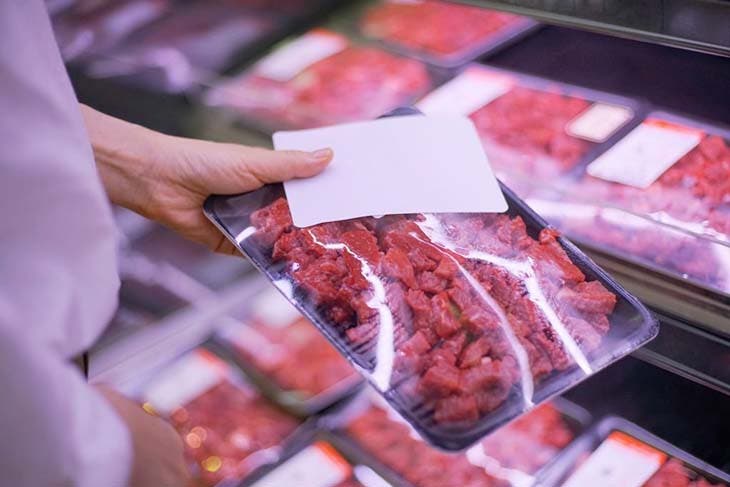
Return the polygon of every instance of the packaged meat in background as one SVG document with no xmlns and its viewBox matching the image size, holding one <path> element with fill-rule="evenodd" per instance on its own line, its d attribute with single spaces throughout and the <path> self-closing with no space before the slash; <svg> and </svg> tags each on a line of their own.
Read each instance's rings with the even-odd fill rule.
<svg viewBox="0 0 730 487">
<path fill-rule="evenodd" d="M 77 0 L 53 19 L 53 26 L 57 42 L 64 60 L 69 63 L 112 48 L 140 28 L 159 18 L 169 11 L 175 0 Z"/>
<path fill-rule="evenodd" d="M 727 131 L 661 112 L 652 112 L 644 122 L 582 170 L 580 178 L 563 182 L 557 191 L 531 190 L 528 201 L 537 211 L 582 243 L 618 256 L 629 261 L 640 261 L 649 267 L 724 293 L 730 292 L 730 175 L 730 149 Z"/>
<path fill-rule="evenodd" d="M 577 201 L 573 192 L 546 191 L 542 188 L 532 188 L 526 201 L 533 209 L 567 234 L 573 240 L 586 247 L 617 256 L 624 261 L 641 265 L 667 276 L 691 282 L 698 286 L 730 294 L 730 246 L 724 243 L 694 235 L 675 227 L 654 221 L 648 215 L 638 215 L 628 210 L 584 201 Z"/>
<path fill-rule="evenodd" d="M 211 106 L 228 108 L 245 123 L 266 132 L 282 129 L 303 129 L 352 121 L 372 119 L 399 106 L 408 104 L 424 94 L 431 86 L 431 77 L 424 63 L 395 55 L 373 46 L 352 44 L 345 36 L 322 29 L 317 29 L 279 46 L 253 66 L 239 75 L 222 82 L 204 94 L 204 102 Z"/>
<path fill-rule="evenodd" d="M 539 485 L 547 487 L 557 485 L 564 487 L 611 487 L 615 486 L 636 487 L 718 487 L 730 485 L 730 476 L 623 419 L 611 417 L 605 419 L 582 437 L 575 444 L 541 480 Z"/>
<path fill-rule="evenodd" d="M 181 436 L 185 449 L 197 485 L 209 487 L 235 485 L 258 467 L 278 461 L 289 441 L 300 425 L 300 421 L 284 412 L 265 399 L 226 363 L 204 349 L 197 349 L 185 355 L 153 377 L 143 388 L 142 396 L 145 408 L 168 419 Z"/>
<path fill-rule="evenodd" d="M 730 244 L 730 141 L 730 129 L 717 128 L 661 112 L 652 112 L 644 122 L 613 147 L 588 166 L 584 178 L 574 191 L 580 195 L 585 195 L 615 207 L 624 208 L 641 215 L 647 215 L 657 221 L 706 237 Z"/>
<path fill-rule="evenodd" d="M 443 67 L 454 67 L 474 60 L 478 57 L 514 42 L 536 28 L 538 24 L 529 18 L 473 6 L 461 5 L 445 1 L 433 0 L 385 0 L 368 9 L 360 21 L 360 30 L 364 36 L 381 41 L 400 52 Z"/>
<path fill-rule="evenodd" d="M 449 453 L 438 450 L 425 443 L 411 427 L 399 417 L 397 413 L 372 394 L 361 396 L 336 416 L 327 419 L 347 440 L 366 452 L 383 468 L 400 479 L 401 483 L 412 487 L 515 486 L 534 486 L 538 473 L 555 459 L 585 428 L 590 418 L 585 411 L 563 400 L 544 404 L 498 430 L 464 452 Z"/>
<path fill-rule="evenodd" d="M 635 102 L 622 97 L 480 65 L 470 65 L 460 75 L 433 91 L 418 103 L 418 108 L 427 114 L 448 113 L 469 116 L 477 128 L 490 163 L 500 178 L 521 194 L 519 184 L 524 178 L 533 181 L 536 176 L 547 181 L 569 174 L 591 159 L 596 152 L 624 134 L 636 123 L 635 115 L 639 109 Z"/>
<path fill-rule="evenodd" d="M 166 17 L 138 32 L 121 45 L 100 55 L 86 66 L 86 74 L 92 78 L 113 79 L 158 91 L 176 93 L 199 88 L 199 84 L 211 79 L 234 63 L 238 54 L 271 33 L 282 19 L 271 13 L 263 13 L 246 7 L 246 3 L 223 0 L 206 1 L 201 0 L 182 4 Z"/>
<path fill-rule="evenodd" d="M 362 379 L 345 358 L 324 338 L 320 332 L 274 289 L 268 288 L 248 302 L 241 310 L 234 311 L 231 318 L 216 337 L 251 377 L 258 379 L 262 389 L 270 389 L 278 403 L 299 415 L 308 415 L 317 413 L 354 392 L 362 383 Z"/>
<path fill-rule="evenodd" d="M 329 436 L 325 433 L 317 433 L 314 438 L 305 442 L 278 464 L 264 469 L 263 474 L 258 474 L 244 484 L 248 487 L 273 487 L 290 486 L 323 487 L 390 487 L 389 483 L 367 466 L 358 464 L 352 456 L 341 451 L 329 441 Z"/>
<path fill-rule="evenodd" d="M 503 188 L 509 207 L 507 214 L 420 214 L 362 218 L 301 228 L 294 227 L 282 185 L 270 185 L 245 195 L 209 198 L 205 213 L 267 276 L 351 361 L 425 439 L 445 449 L 462 449 L 503 424 L 575 384 L 650 340 L 659 329 L 647 310 L 521 202 L 511 191 Z"/>
</svg>

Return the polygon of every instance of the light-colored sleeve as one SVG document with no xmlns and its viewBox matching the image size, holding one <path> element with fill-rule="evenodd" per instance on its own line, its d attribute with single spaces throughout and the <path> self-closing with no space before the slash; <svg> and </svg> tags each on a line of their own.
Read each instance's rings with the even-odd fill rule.
<svg viewBox="0 0 730 487">
<path fill-rule="evenodd" d="M 79 372 L 43 345 L 33 342 L 30 335 L 19 334 L 2 323 L 10 317 L 0 309 L 0 408 L 0 429 L 3 435 L 0 445 L 0 468 L 3 485 L 18 487 L 102 487 L 127 487 L 132 457 L 129 434 L 124 424 L 101 395 L 87 384 Z M 0 308 L 9 309 L 0 302 Z"/>
<path fill-rule="evenodd" d="M 77 102 L 56 47 L 42 0 L 0 1 L 0 219 L 0 434 L 0 486 L 17 487 L 127 487 L 132 457 L 130 434 L 113 409 L 68 361 L 97 339 L 114 310 L 118 285 L 115 258 L 115 236 L 111 212 L 98 178 Z"/>
</svg>

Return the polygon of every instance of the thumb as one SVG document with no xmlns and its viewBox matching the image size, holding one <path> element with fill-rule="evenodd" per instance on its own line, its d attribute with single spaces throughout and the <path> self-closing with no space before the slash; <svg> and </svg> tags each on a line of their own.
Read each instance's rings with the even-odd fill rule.
<svg viewBox="0 0 730 487">
<path fill-rule="evenodd" d="M 331 161 L 334 155 L 332 149 L 326 148 L 310 152 L 290 150 L 277 151 L 258 148 L 251 148 L 244 160 L 245 169 L 262 184 L 281 182 L 289 179 L 311 177 L 321 172 Z"/>
</svg>

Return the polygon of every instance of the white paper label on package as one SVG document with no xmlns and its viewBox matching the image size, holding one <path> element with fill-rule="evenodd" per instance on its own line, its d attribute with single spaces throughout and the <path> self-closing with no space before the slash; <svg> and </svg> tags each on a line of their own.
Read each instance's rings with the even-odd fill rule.
<svg viewBox="0 0 730 487">
<path fill-rule="evenodd" d="M 312 178 L 289 180 L 284 185 L 294 224 L 301 228 L 321 223 L 377 215 L 428 213 L 486 213 L 507 211 L 507 204 L 488 162 L 473 123 L 466 117 L 441 115 L 437 116 L 402 116 L 315 129 L 275 133 L 273 138 L 276 149 L 313 151 L 325 147 L 334 149 L 334 159 L 322 173 Z"/>
<path fill-rule="evenodd" d="M 567 133 L 573 136 L 591 141 L 600 143 L 605 141 L 632 118 L 634 114 L 633 110 L 624 106 L 602 103 L 594 103 L 570 122 L 566 127 Z"/>
<path fill-rule="evenodd" d="M 653 183 L 678 160 L 699 144 L 703 134 L 699 131 L 653 121 L 646 121 L 637 127 L 610 149 L 600 156 L 587 167 L 587 172 L 592 176 L 609 181 L 645 189 Z"/>
<path fill-rule="evenodd" d="M 319 61 L 337 53 L 346 48 L 348 44 L 347 39 L 335 33 L 319 29 L 308 33 L 281 46 L 258 62 L 254 69 L 259 76 L 281 82 L 289 81 L 306 68 Z"/>
<path fill-rule="evenodd" d="M 145 388 L 143 396 L 145 401 L 151 405 L 157 412 L 166 415 L 196 398 L 221 381 L 225 376 L 225 364 L 207 352 L 198 350 L 183 357 L 165 369 L 150 382 Z"/>
<path fill-rule="evenodd" d="M 617 487 L 642 487 L 667 459 L 666 454 L 647 445 L 621 432 L 613 432 L 561 487 Z"/>
<path fill-rule="evenodd" d="M 351 467 L 328 443 L 318 442 L 296 454 L 280 466 L 260 480 L 254 483 L 252 487 L 270 487 L 293 486 L 320 487 L 333 487 L 349 477 L 352 471 Z"/>
<path fill-rule="evenodd" d="M 461 74 L 432 92 L 418 103 L 417 107 L 426 114 L 453 114 L 467 116 L 509 91 L 514 83 L 510 76 L 492 72 L 478 66 L 470 66 Z"/>
</svg>

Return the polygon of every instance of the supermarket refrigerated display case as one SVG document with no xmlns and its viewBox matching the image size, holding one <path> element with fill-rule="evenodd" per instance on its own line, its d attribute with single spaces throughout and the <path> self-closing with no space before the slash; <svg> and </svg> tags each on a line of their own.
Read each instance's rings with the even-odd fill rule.
<svg viewBox="0 0 730 487">
<path fill-rule="evenodd" d="M 563 395 L 589 412 L 596 421 L 607 415 L 624 417 L 681 449 L 726 472 L 730 472 L 730 425 L 726 413 L 730 407 L 730 298 L 725 294 L 691 285 L 688 280 L 645 265 L 628 256 L 607 252 L 596 246 L 584 246 L 596 262 L 653 309 L 662 325 L 657 339 Z M 682 114 L 717 125 L 730 125 L 730 98 L 727 82 L 730 77 L 730 60 L 724 57 L 556 26 L 548 25 L 512 44 L 480 58 L 479 63 L 636 100 L 650 107 Z M 126 334 L 120 338 L 110 337 L 91 353 L 91 380 L 118 383 L 123 390 L 147 372 L 207 339 L 224 321 L 230 324 L 239 307 L 262 289 L 245 270 L 225 275 L 212 266 L 209 275 L 221 285 L 204 284 L 205 274 L 194 274 L 183 268 L 192 262 L 187 253 L 168 252 L 163 230 L 126 222 L 132 255 L 143 256 L 157 265 L 168 266 L 186 277 L 175 283 L 189 282 L 186 304 L 149 320 L 139 320 L 145 332 Z M 166 109 L 164 98 L 145 92 L 160 108 L 155 110 L 133 109 L 116 113 L 134 121 L 164 128 L 174 123 L 177 131 L 189 136 L 266 144 L 270 141 L 223 118 L 211 118 L 208 110 L 203 117 L 192 99 L 178 106 L 175 112 Z M 79 77 L 75 79 L 80 98 L 104 110 L 130 93 L 113 82 L 93 83 Z M 150 314 L 128 312 L 136 303 L 126 293 L 118 321 Z M 307 27 L 341 25 L 337 9 L 331 17 L 321 15 Z M 723 2 L 685 2 L 691 12 L 695 6 L 725 7 Z M 682 46 L 697 47 L 697 39 L 691 39 Z M 236 72 L 249 64 L 243 61 L 230 72 Z M 708 17 L 693 17 L 701 27 Z M 556 19 L 539 15 L 540 19 L 551 23 Z M 571 25 L 585 26 L 572 19 Z"/>
</svg>

